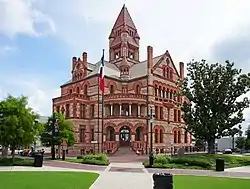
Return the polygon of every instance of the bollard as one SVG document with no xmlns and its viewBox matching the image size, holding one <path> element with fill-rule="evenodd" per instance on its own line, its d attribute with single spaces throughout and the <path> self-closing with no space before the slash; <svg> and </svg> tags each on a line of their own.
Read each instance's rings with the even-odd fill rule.
<svg viewBox="0 0 250 189">
<path fill-rule="evenodd" d="M 153 153 L 150 153 L 149 156 L 149 167 L 151 167 L 152 169 L 154 162 L 154 157 Z"/>
<path fill-rule="evenodd" d="M 173 175 L 169 173 L 154 173 L 153 176 L 154 185 L 153 189 L 173 189 Z"/>
</svg>

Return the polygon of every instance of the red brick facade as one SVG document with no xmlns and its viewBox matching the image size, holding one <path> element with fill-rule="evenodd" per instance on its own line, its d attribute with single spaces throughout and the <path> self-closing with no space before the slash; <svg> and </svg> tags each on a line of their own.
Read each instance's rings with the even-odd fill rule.
<svg viewBox="0 0 250 189">
<path fill-rule="evenodd" d="M 145 153 L 150 145 L 150 122 L 147 118 L 151 107 L 155 116 L 153 123 L 153 147 L 156 152 L 170 152 L 171 149 L 183 147 L 187 147 L 191 145 L 191 136 L 182 129 L 185 125 L 181 117 L 181 113 L 180 108 L 175 104 L 182 103 L 184 98 L 175 96 L 178 90 L 175 84 L 178 78 L 184 78 L 184 63 L 179 63 L 179 72 L 176 68 L 168 51 L 158 57 L 153 57 L 153 48 L 148 45 L 146 61 L 139 61 L 139 42 L 140 38 L 136 28 L 125 6 L 124 5 L 116 21 L 109 37 L 109 61 L 105 61 L 105 75 L 104 114 L 103 125 L 101 120 L 102 112 L 101 97 L 98 82 L 98 69 L 100 65 L 100 61 L 95 64 L 87 63 L 87 52 L 83 53 L 82 58 L 73 57 L 72 62 L 72 76 L 71 80 L 61 86 L 61 96 L 53 99 L 53 111 L 62 112 L 66 118 L 73 122 L 77 141 L 75 145 L 69 150 L 78 153 L 84 153 L 89 151 L 114 153 L 122 146 L 130 146 L 132 150 Z"/>
</svg>

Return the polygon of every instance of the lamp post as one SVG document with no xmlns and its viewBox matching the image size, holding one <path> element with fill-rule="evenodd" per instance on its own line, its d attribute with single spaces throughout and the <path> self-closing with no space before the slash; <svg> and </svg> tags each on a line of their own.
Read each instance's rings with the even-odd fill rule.
<svg viewBox="0 0 250 189">
<path fill-rule="evenodd" d="M 52 131 L 52 137 L 51 150 L 52 160 L 55 160 L 55 141 L 56 137 L 58 134 L 59 129 L 58 126 L 56 117 L 55 113 L 53 113 L 52 118 L 51 122 L 52 121 L 51 125 Z"/>
<path fill-rule="evenodd" d="M 34 145 L 33 150 L 35 153 L 36 144 L 36 140 L 34 140 Z M 36 120 L 34 121 L 35 127 L 39 126 L 38 125 L 38 120 Z M 38 128 L 36 128 L 36 129 L 37 129 Z"/>
<path fill-rule="evenodd" d="M 153 111 L 151 106 L 150 109 L 150 116 L 149 114 L 150 120 L 150 145 L 149 160 L 149 167 L 152 167 L 153 165 L 154 156 L 153 153 Z"/>
</svg>

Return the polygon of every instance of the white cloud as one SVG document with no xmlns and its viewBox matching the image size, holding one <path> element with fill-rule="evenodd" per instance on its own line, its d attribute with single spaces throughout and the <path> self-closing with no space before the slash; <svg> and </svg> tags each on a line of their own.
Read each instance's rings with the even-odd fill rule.
<svg viewBox="0 0 250 189">
<path fill-rule="evenodd" d="M 0 46 L 0 56 L 3 55 L 4 55 L 16 52 L 18 51 L 18 48 L 11 46 L 5 45 L 7 46 Z"/>
<path fill-rule="evenodd" d="M 58 96 L 60 93 L 60 89 L 55 87 L 55 86 L 50 85 L 51 82 L 47 82 L 49 81 L 45 77 L 41 75 L 23 74 L 13 73 L 14 78 L 11 78 L 6 75 L 8 74 L 2 74 L 1 72 L 0 78 L 1 82 L 0 89 L 0 99 L 6 98 L 5 97 L 9 94 L 10 94 L 14 96 L 18 96 L 23 95 L 28 97 L 29 99 L 29 106 L 31 107 L 40 114 L 43 115 L 50 115 L 51 113 L 52 102 L 52 98 Z"/>
<path fill-rule="evenodd" d="M 6 35 L 7 36 L 11 38 L 18 34 L 23 34 L 27 35 L 36 36 L 45 35 L 55 31 L 55 29 L 53 21 L 47 16 L 38 10 L 33 7 L 32 6 L 33 1 L 31 0 L 0 0 L 0 34 Z M 40 23 L 44 25 L 41 31 L 37 28 Z"/>
</svg>

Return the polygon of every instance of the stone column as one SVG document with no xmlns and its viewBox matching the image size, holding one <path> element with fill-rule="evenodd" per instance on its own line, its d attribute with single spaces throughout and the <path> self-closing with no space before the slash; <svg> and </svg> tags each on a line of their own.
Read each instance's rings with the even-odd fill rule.
<svg viewBox="0 0 250 189">
<path fill-rule="evenodd" d="M 131 141 L 135 141 L 135 135 L 133 133 L 131 136 Z"/>
<path fill-rule="evenodd" d="M 141 108 L 141 106 L 142 105 L 138 104 L 138 115 L 140 118 L 141 114 L 141 110 L 140 112 Z"/>
<path fill-rule="evenodd" d="M 115 141 L 119 141 L 119 134 L 116 134 Z"/>
<path fill-rule="evenodd" d="M 106 141 L 106 135 L 103 135 L 103 140 Z"/>
<path fill-rule="evenodd" d="M 122 114 L 122 104 L 120 104 L 120 117 Z"/>
<path fill-rule="evenodd" d="M 131 116 L 132 110 L 131 112 L 132 107 L 131 103 L 130 105 L 129 103 L 129 116 Z"/>
<path fill-rule="evenodd" d="M 113 116 L 113 105 L 111 103 L 110 108 L 110 116 Z"/>
</svg>

